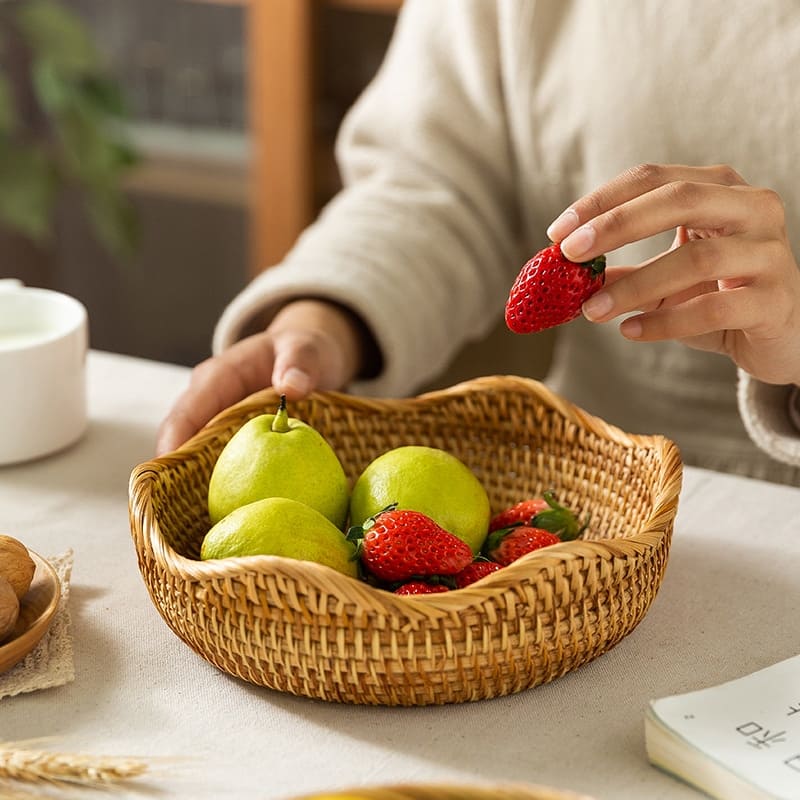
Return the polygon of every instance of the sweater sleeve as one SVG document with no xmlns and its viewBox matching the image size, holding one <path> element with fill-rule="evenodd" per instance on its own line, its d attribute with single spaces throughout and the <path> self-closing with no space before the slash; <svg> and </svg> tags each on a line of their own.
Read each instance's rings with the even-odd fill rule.
<svg viewBox="0 0 800 800">
<path fill-rule="evenodd" d="M 738 371 L 738 404 L 745 427 L 752 440 L 763 450 L 777 460 L 791 465 L 800 466 L 800 386 L 766 384 L 757 380 L 742 370 Z"/>
<path fill-rule="evenodd" d="M 254 314 L 274 311 L 289 298 L 313 296 L 330 299 L 353 309 L 371 330 L 383 356 L 383 370 L 375 379 L 358 384 L 354 390 L 375 395 L 399 395 L 409 393 L 441 371 L 465 342 L 485 336 L 499 316 L 520 258 L 515 179 L 503 100 L 495 4 L 481 0 L 405 0 L 391 43 L 379 72 L 347 116 L 337 139 L 337 157 L 345 187 L 304 233 L 282 263 L 264 271 L 224 310 L 214 334 L 215 353 L 231 345 Z"/>
</svg>

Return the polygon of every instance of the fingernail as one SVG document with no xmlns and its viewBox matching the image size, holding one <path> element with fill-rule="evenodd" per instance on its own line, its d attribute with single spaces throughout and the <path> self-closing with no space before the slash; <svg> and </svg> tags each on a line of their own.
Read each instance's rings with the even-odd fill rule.
<svg viewBox="0 0 800 800">
<path fill-rule="evenodd" d="M 642 333 L 642 325 L 638 318 L 633 317 L 625 320 L 620 326 L 620 331 L 626 338 L 637 339 L 641 337 Z"/>
<path fill-rule="evenodd" d="M 557 217 L 545 231 L 552 242 L 559 242 L 576 228 L 579 223 L 578 215 L 572 208 L 568 208 Z"/>
<path fill-rule="evenodd" d="M 610 295 L 604 291 L 599 291 L 593 295 L 583 304 L 582 309 L 585 317 L 591 321 L 599 320 L 609 314 L 613 307 L 613 301 Z"/>
<path fill-rule="evenodd" d="M 594 228 L 589 225 L 584 225 L 576 230 L 565 238 L 561 243 L 561 250 L 568 259 L 576 261 L 592 247 L 595 241 L 596 236 Z"/>
<path fill-rule="evenodd" d="M 281 388 L 293 390 L 299 395 L 305 395 L 309 393 L 313 387 L 311 377 L 303 371 L 295 367 L 290 367 L 284 374 L 279 382 Z"/>
</svg>

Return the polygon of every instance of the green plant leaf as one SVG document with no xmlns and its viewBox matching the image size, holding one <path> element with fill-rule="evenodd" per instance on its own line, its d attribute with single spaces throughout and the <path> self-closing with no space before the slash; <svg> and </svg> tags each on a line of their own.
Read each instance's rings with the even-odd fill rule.
<svg viewBox="0 0 800 800">
<path fill-rule="evenodd" d="M 61 146 L 60 157 L 68 179 L 95 184 L 108 184 L 118 180 L 122 171 L 130 164 L 131 157 L 130 150 L 123 147 L 113 137 L 109 127 L 90 110 L 74 105 L 53 119 L 54 128 Z"/>
<path fill-rule="evenodd" d="M 10 83 L 5 75 L 0 72 L 0 135 L 7 135 L 11 133 L 15 130 L 17 123 L 17 115 L 14 103 L 14 97 Z"/>
<path fill-rule="evenodd" d="M 80 85 L 81 95 L 85 101 L 110 117 L 124 117 L 127 113 L 127 108 L 124 96 L 119 85 L 102 75 L 89 75 L 81 80 Z"/>
<path fill-rule="evenodd" d="M 89 72 L 99 65 L 99 57 L 89 34 L 79 17 L 54 0 L 27 0 L 18 8 L 17 17 L 19 26 L 35 56 L 47 57 L 57 69 L 74 74 Z"/>
<path fill-rule="evenodd" d="M 107 187 L 86 187 L 86 204 L 89 218 L 100 241 L 116 256 L 126 258 L 134 253 L 139 240 L 139 232 L 138 219 L 131 204 L 121 191 Z"/>
<path fill-rule="evenodd" d="M 127 116 L 121 89 L 107 74 L 89 33 L 79 16 L 54 0 L 26 0 L 9 5 L 4 11 L 15 16 L 16 24 L 6 24 L 0 32 L 0 48 L 6 35 L 18 35 L 29 51 L 29 80 L 36 101 L 48 124 L 44 129 L 20 130 L 15 107 L 16 97 L 4 74 L 0 73 L 0 221 L 39 241 L 49 237 L 53 205 L 59 191 L 69 187 L 77 189 L 97 236 L 116 255 L 130 254 L 137 238 L 135 215 L 122 190 L 122 176 L 137 160 L 137 154 L 124 137 L 121 123 Z"/>
<path fill-rule="evenodd" d="M 137 230 L 134 212 L 121 191 L 122 176 L 135 161 L 135 152 L 124 142 L 117 142 L 107 127 L 98 124 L 92 112 L 78 106 L 73 106 L 55 120 L 61 144 L 61 163 L 66 172 L 66 181 L 79 187 L 85 199 L 88 216 L 100 241 L 117 256 L 130 256 L 137 242 Z"/>
<path fill-rule="evenodd" d="M 56 178 L 52 165 L 43 152 L 30 145 L 19 144 L 5 140 L 0 147 L 0 218 L 8 225 L 39 242 L 47 240 L 50 235 L 52 210 L 56 192 Z"/>
<path fill-rule="evenodd" d="M 52 60 L 46 57 L 34 59 L 31 69 L 31 81 L 38 101 L 44 111 L 50 113 L 56 113 L 69 106 L 75 93 L 75 86 L 74 81 L 63 74 Z"/>
</svg>

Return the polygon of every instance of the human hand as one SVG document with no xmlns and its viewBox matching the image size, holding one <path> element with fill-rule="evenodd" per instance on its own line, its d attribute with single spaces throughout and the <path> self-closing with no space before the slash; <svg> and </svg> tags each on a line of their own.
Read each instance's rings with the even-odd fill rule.
<svg viewBox="0 0 800 800">
<path fill-rule="evenodd" d="M 340 306 L 320 300 L 297 300 L 288 304 L 278 312 L 266 330 L 241 340 L 219 355 L 205 360 L 194 368 L 188 388 L 178 399 L 161 425 L 157 437 L 156 453 L 160 455 L 177 448 L 193 435 L 216 414 L 254 392 L 271 385 L 290 400 L 301 399 L 315 390 L 343 389 L 360 370 L 363 356 L 363 331 L 355 316 Z"/>
<path fill-rule="evenodd" d="M 677 339 L 694 348 L 726 354 L 751 376 L 771 384 L 800 384 L 800 272 L 787 237 L 782 199 L 774 191 L 750 186 L 729 166 L 695 167 L 675 165 L 639 165 L 576 201 L 547 230 L 570 260 L 585 261 L 626 244 L 675 228 L 677 233 L 671 249 L 648 261 L 631 267 L 607 267 L 606 287 L 592 296 L 582 307 L 587 320 L 601 323 L 622 314 L 640 311 L 621 322 L 620 331 L 627 339 L 641 341 Z"/>
</svg>

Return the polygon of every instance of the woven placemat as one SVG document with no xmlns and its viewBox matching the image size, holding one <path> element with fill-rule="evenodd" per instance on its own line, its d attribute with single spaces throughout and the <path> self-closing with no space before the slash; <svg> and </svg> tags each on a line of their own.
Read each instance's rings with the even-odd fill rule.
<svg viewBox="0 0 800 800">
<path fill-rule="evenodd" d="M 0 701 L 4 698 L 63 685 L 73 681 L 75 677 L 73 651 L 68 604 L 71 573 L 73 562 L 73 552 L 71 549 L 61 554 L 46 559 L 57 572 L 61 586 L 61 596 L 56 613 L 50 626 L 38 644 L 22 661 L 0 676 Z"/>
</svg>

